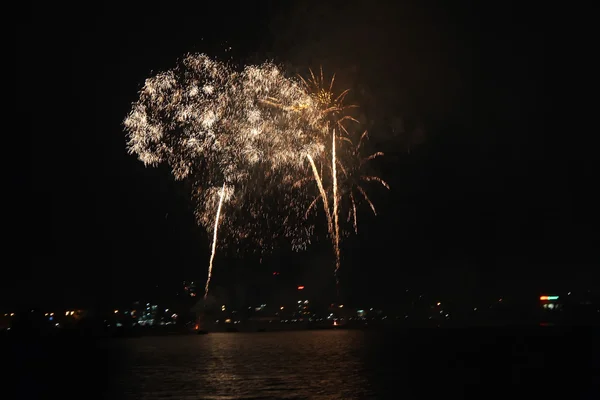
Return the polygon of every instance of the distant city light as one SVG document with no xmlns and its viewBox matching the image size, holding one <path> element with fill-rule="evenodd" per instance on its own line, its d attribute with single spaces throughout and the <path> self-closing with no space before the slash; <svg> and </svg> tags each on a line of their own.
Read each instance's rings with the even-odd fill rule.
<svg viewBox="0 0 600 400">
<path fill-rule="evenodd" d="M 344 306 L 342 303 L 340 306 L 339 304 L 339 308 L 343 308 Z"/>
<path fill-rule="evenodd" d="M 559 296 L 553 295 L 552 296 L 544 295 L 545 296 L 540 296 L 540 300 L 542 301 L 546 300 L 551 301 L 560 299 L 559 298 Z"/>
<path fill-rule="evenodd" d="M 437 302 L 437 306 L 440 306 L 441 304 L 441 302 Z"/>
<path fill-rule="evenodd" d="M 116 314 L 120 311 L 117 309 L 115 309 L 114 312 Z"/>
</svg>

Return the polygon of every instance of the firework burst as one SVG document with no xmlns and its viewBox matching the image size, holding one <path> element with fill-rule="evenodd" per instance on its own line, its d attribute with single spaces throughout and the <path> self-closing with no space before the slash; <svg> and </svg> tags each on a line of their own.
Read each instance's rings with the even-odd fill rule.
<svg viewBox="0 0 600 400">
<path fill-rule="evenodd" d="M 376 215 L 376 209 L 363 186 L 363 182 L 377 182 L 389 190 L 389 185 L 379 177 L 365 172 L 365 168 L 370 160 L 383 156 L 381 151 L 363 157 L 363 143 L 368 137 L 367 131 L 362 132 L 356 129 L 360 126 L 360 122 L 349 113 L 358 106 L 349 105 L 344 102 L 350 90 L 346 89 L 335 95 L 334 91 L 335 75 L 330 80 L 325 81 L 322 68 L 317 76 L 311 69 L 309 78 L 298 77 L 306 91 L 312 98 L 316 111 L 312 114 L 314 126 L 319 127 L 315 131 L 314 142 L 319 143 L 321 151 L 314 155 L 308 154 L 310 170 L 304 172 L 304 176 L 296 184 L 305 186 L 309 191 L 310 181 L 306 175 L 312 172 L 318 191 L 308 205 L 305 216 L 314 210 L 318 200 L 321 198 L 327 219 L 328 231 L 332 239 L 336 261 L 335 265 L 336 281 L 341 262 L 340 242 L 342 236 L 347 234 L 340 225 L 341 204 L 348 203 L 346 223 L 352 221 L 353 232 L 358 233 L 358 204 L 357 197 L 364 200 Z M 330 211 L 330 198 L 332 206 Z"/>
<path fill-rule="evenodd" d="M 334 78 L 325 86 L 322 70 L 319 79 L 311 71 L 309 80 L 288 78 L 272 63 L 245 67 L 241 72 L 203 55 L 186 55 L 176 68 L 147 79 L 124 124 L 128 135 L 128 149 L 147 165 L 167 164 L 176 179 L 191 181 L 197 221 L 213 236 L 205 296 L 208 292 L 216 249 L 230 244 L 239 252 L 247 245 L 266 252 L 281 241 L 289 242 L 294 250 L 304 250 L 314 236 L 314 221 L 309 216 L 317 210 L 316 204 L 321 200 L 336 257 L 336 274 L 340 266 L 340 198 L 349 195 L 355 230 L 357 218 L 354 192 L 360 193 L 375 210 L 359 180 L 384 182 L 374 176 L 365 176 L 357 174 L 365 162 L 382 154 L 378 153 L 358 160 L 359 149 L 366 133 L 353 145 L 351 130 L 344 125 L 348 122 L 359 122 L 347 113 L 353 107 L 344 104 L 348 89 L 335 96 L 333 90 Z"/>
<path fill-rule="evenodd" d="M 176 68 L 147 79 L 124 124 L 128 135 L 128 149 L 147 165 L 167 164 L 176 179 L 191 182 L 197 220 L 213 237 L 209 267 L 209 278 L 217 245 L 217 230 L 221 231 L 220 245 L 233 244 L 238 251 L 247 243 L 252 243 L 263 251 L 273 247 L 276 242 L 283 239 L 291 243 L 295 250 L 305 249 L 313 233 L 312 228 L 295 218 L 303 207 L 303 192 L 293 187 L 294 171 L 303 163 L 298 154 L 319 153 L 319 145 L 311 141 L 315 108 L 310 97 L 298 82 L 286 78 L 275 65 L 268 63 L 257 66 L 248 66 L 239 73 L 223 63 L 212 60 L 204 55 L 189 55 L 184 57 Z M 268 103 L 274 98 L 283 108 L 274 108 Z M 288 110 L 296 110 L 292 116 Z"/>
</svg>

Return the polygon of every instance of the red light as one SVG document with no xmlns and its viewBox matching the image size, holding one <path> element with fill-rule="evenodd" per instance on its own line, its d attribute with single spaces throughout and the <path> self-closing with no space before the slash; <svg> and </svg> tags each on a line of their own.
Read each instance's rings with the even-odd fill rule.
<svg viewBox="0 0 600 400">
<path fill-rule="evenodd" d="M 298 288 L 298 290 L 302 290 L 306 287 L 302 286 L 298 286 L 297 290 Z"/>
<path fill-rule="evenodd" d="M 273 272 L 273 276 L 276 276 L 281 274 L 278 272 Z"/>
</svg>

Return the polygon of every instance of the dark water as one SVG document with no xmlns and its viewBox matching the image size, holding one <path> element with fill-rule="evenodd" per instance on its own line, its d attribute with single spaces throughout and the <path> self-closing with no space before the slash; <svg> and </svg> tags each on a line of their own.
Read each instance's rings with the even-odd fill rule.
<svg viewBox="0 0 600 400">
<path fill-rule="evenodd" d="M 35 340 L 10 343 L 16 375 L 6 388 L 15 389 L 15 398 L 196 399 L 363 399 L 480 398 L 532 395 L 538 398 L 600 398 L 595 385 L 600 374 L 598 359 L 599 344 L 596 332 L 584 329 L 572 330 L 457 329 L 453 330 L 421 330 L 408 332 L 314 331 L 268 333 L 220 333 L 96 341 L 82 340 Z"/>
<path fill-rule="evenodd" d="M 157 399 L 172 394 L 181 399 L 246 399 L 265 398 L 282 399 L 321 398 L 325 399 L 342 398 L 364 398 L 374 392 L 368 379 L 367 366 L 362 362 L 365 339 L 362 333 L 354 331 L 324 331 L 308 332 L 297 332 L 250 334 L 237 334 L 217 333 L 208 335 L 176 338 L 148 338 L 132 342 L 131 369 L 123 383 L 122 390 L 132 394 L 132 398 Z"/>
</svg>

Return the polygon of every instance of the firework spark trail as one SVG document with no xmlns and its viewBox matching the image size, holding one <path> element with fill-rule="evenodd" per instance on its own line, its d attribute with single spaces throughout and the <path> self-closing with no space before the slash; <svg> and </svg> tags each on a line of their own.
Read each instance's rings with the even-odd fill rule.
<svg viewBox="0 0 600 400">
<path fill-rule="evenodd" d="M 306 154 L 311 166 L 314 176 L 316 182 L 322 198 L 328 225 L 328 230 L 331 235 L 335 234 L 334 233 L 333 226 L 331 215 L 329 209 L 328 201 L 326 192 L 324 188 L 318 171 L 313 158 L 310 154 Z"/>
<path fill-rule="evenodd" d="M 356 204 L 352 192 L 350 192 L 350 196 L 352 207 L 353 224 L 354 230 L 357 235 L 358 232 L 357 227 L 357 223 Z"/>
<path fill-rule="evenodd" d="M 209 264 L 207 281 L 206 282 L 204 299 L 206 300 L 207 296 L 208 296 L 209 286 L 212 274 L 214 255 L 215 257 L 217 239 L 218 235 L 218 229 L 220 216 L 223 202 L 225 193 L 225 183 L 224 183 L 221 190 L 215 220 L 213 235 L 212 249 Z"/>
<path fill-rule="evenodd" d="M 306 210 L 305 215 L 305 219 L 308 218 L 309 213 L 314 206 L 315 206 L 319 199 L 320 199 L 321 195 L 319 195 L 314 198 L 314 199 L 310 204 Z"/>
<path fill-rule="evenodd" d="M 335 274 L 336 278 L 336 282 L 339 286 L 339 278 L 337 274 L 340 267 L 340 260 L 339 237 L 339 226 L 338 215 L 337 174 L 337 170 L 336 166 L 337 162 L 336 155 L 336 132 L 334 127 L 333 131 L 332 148 L 332 166 L 333 188 L 333 213 L 335 233 L 334 240 L 334 248 L 336 260 Z"/>
</svg>

